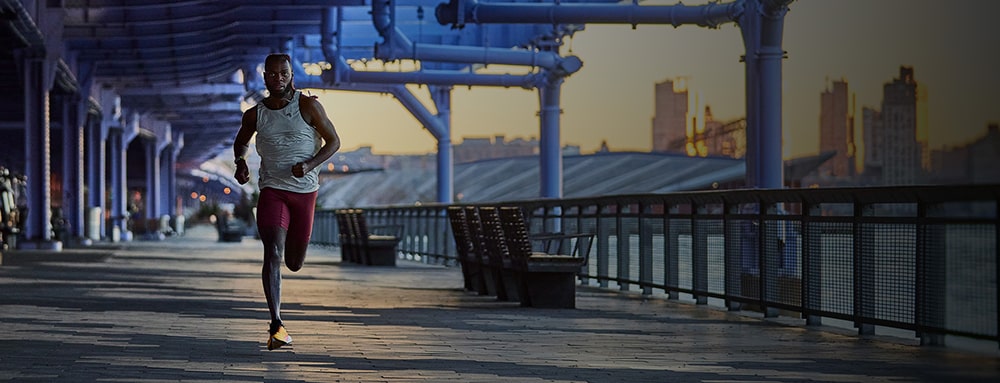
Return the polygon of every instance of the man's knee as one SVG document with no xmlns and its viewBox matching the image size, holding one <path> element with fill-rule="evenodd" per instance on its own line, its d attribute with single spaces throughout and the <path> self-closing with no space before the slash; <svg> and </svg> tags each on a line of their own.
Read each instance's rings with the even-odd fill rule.
<svg viewBox="0 0 1000 383">
<path fill-rule="evenodd" d="M 285 257 L 285 263 L 289 270 L 293 272 L 299 271 L 302 267 L 304 263 L 304 257 Z"/>
<path fill-rule="evenodd" d="M 295 272 L 301 269 L 304 263 L 306 251 L 306 247 L 296 243 L 294 244 L 290 243 L 286 245 L 285 263 L 289 270 Z"/>
</svg>

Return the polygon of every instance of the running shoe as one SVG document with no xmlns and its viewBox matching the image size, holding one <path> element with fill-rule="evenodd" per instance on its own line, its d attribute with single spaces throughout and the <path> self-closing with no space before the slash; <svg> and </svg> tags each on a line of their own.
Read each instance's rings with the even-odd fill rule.
<svg viewBox="0 0 1000 383">
<path fill-rule="evenodd" d="M 267 340 L 267 346 L 268 350 L 273 350 L 281 347 L 287 344 L 292 343 L 292 339 L 285 329 L 283 325 L 280 325 L 274 333 L 269 336 Z"/>
</svg>

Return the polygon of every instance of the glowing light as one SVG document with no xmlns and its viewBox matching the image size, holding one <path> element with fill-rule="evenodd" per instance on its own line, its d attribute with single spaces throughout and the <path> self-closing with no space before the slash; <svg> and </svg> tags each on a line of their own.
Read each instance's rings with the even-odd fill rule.
<svg viewBox="0 0 1000 383">
<path fill-rule="evenodd" d="M 331 172 L 335 170 L 335 167 L 333 163 L 328 163 L 327 167 L 328 171 L 332 171 Z"/>
<path fill-rule="evenodd" d="M 230 187 L 226 187 L 223 189 L 223 193 L 227 195 L 229 195 L 232 191 Z"/>
<path fill-rule="evenodd" d="M 204 195 L 200 195 L 198 199 L 200 200 L 198 201 L 205 202 L 207 199 L 208 198 Z"/>
<path fill-rule="evenodd" d="M 341 170 L 346 173 L 349 169 L 348 165 L 344 164 L 346 165 L 342 165 Z"/>
<path fill-rule="evenodd" d="M 197 199 L 198 197 L 198 193 L 196 192 L 192 192 L 190 195 L 192 199 Z"/>
</svg>

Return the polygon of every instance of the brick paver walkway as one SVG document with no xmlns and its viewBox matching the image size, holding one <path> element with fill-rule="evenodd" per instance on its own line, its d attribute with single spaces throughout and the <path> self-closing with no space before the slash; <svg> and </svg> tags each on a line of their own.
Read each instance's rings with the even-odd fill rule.
<svg viewBox="0 0 1000 383">
<path fill-rule="evenodd" d="M 267 317 L 260 281 L 261 244 L 249 238 L 238 244 L 216 242 L 210 229 L 196 228 L 182 238 L 127 244 L 102 263 L 94 250 L 77 258 L 26 254 L 10 256 L 0 275 L 0 380 L 85 382 L 92 381 L 137 382 L 217 381 L 250 382 L 927 382 L 1000 382 L 1000 357 L 856 335 L 823 328 L 805 328 L 684 303 L 634 297 L 581 287 L 576 310 L 532 309 L 463 292 L 458 269 L 403 262 L 396 268 L 343 265 L 334 251 L 312 248 L 304 269 L 296 274 L 285 272 L 283 314 L 295 342 L 291 347 L 269 352 L 264 347 Z"/>
</svg>

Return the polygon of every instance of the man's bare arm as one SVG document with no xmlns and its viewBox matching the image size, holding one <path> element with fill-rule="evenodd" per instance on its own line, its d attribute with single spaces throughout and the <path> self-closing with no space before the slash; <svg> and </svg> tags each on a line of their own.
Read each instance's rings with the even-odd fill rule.
<svg viewBox="0 0 1000 383">
<path fill-rule="evenodd" d="M 322 105 L 314 97 L 302 96 L 300 99 L 300 109 L 304 117 L 304 120 L 316 130 L 324 140 L 324 144 L 314 156 L 301 164 L 301 168 L 297 166 L 293 168 L 293 174 L 298 177 L 302 177 L 306 173 L 321 165 L 331 157 L 339 150 L 341 143 L 338 135 L 332 122 L 327 115 Z"/>
<path fill-rule="evenodd" d="M 248 150 L 249 141 L 255 133 L 257 120 L 256 115 L 256 106 L 246 111 L 243 115 L 241 121 L 241 126 L 234 140 L 233 147 L 234 157 L 235 155 L 236 171 L 234 177 L 241 184 L 245 184 L 250 178 L 249 169 L 245 161 Z"/>
</svg>

